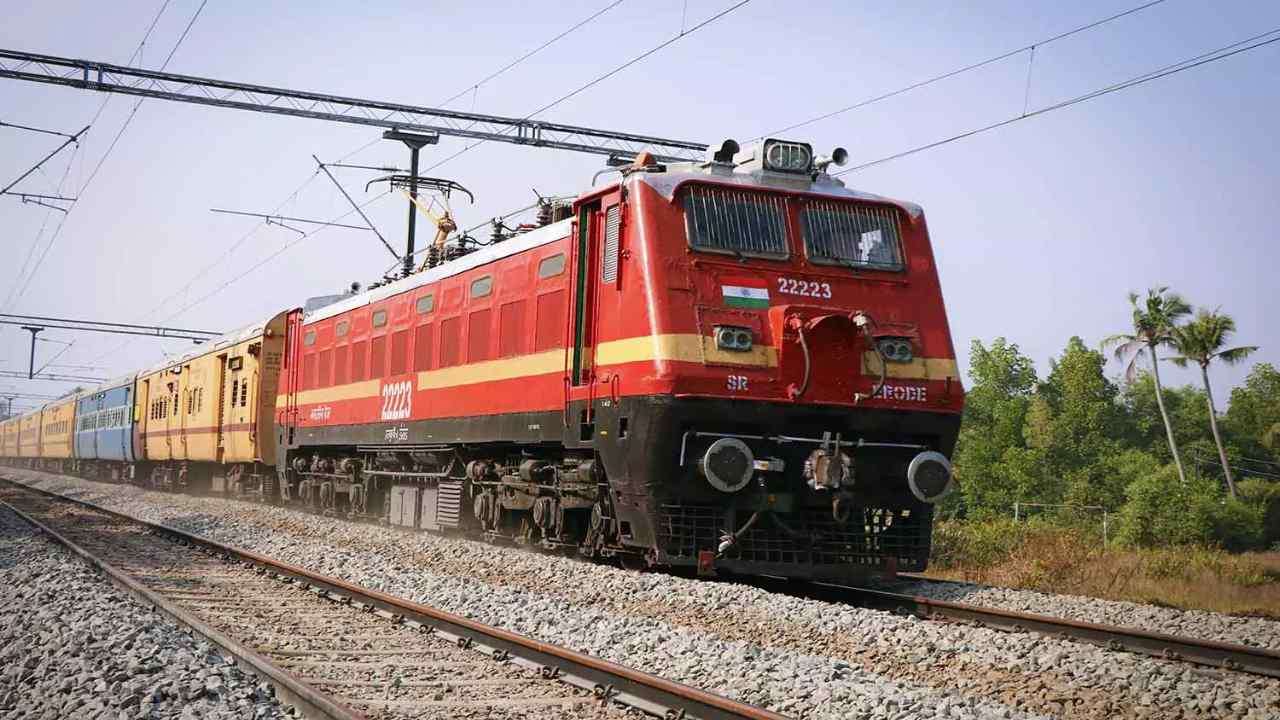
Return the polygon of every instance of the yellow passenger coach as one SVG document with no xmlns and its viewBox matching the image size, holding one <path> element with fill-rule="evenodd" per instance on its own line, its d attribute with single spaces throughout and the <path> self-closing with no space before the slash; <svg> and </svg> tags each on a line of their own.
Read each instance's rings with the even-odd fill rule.
<svg viewBox="0 0 1280 720">
<path fill-rule="evenodd" d="M 218 491 L 237 481 L 244 473 L 274 475 L 275 450 L 272 417 L 283 356 L 287 313 L 280 313 L 267 320 L 195 348 L 184 355 L 139 373 L 135 398 L 135 448 L 146 461 L 152 486 L 158 487 L 210 486 Z M 216 463 L 227 474 L 197 478 L 192 476 L 193 467 L 210 467 L 193 463 Z"/>
</svg>

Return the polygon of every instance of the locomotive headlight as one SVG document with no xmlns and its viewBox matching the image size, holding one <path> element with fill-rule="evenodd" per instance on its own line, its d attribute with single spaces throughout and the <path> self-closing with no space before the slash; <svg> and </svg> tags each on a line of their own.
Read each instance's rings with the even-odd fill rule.
<svg viewBox="0 0 1280 720">
<path fill-rule="evenodd" d="M 912 343 L 909 339 L 901 338 L 886 338 L 878 341 L 879 348 L 887 360 L 893 362 L 907 363 L 912 361 L 913 357 Z"/>
<path fill-rule="evenodd" d="M 953 490 L 955 486 L 952 467 L 947 457 L 936 451 L 924 451 L 914 457 L 908 466 L 908 487 L 912 494 L 922 502 L 933 504 L 939 501 Z"/>
<path fill-rule="evenodd" d="M 751 329 L 739 326 L 717 325 L 713 329 L 717 347 L 721 349 L 736 352 L 747 352 L 751 350 L 753 345 L 753 334 Z"/>
<path fill-rule="evenodd" d="M 796 173 L 807 173 L 811 169 L 813 157 L 812 147 L 805 143 L 774 140 L 767 140 L 764 145 L 764 161 L 763 165 L 766 169 L 779 172 Z"/>
</svg>

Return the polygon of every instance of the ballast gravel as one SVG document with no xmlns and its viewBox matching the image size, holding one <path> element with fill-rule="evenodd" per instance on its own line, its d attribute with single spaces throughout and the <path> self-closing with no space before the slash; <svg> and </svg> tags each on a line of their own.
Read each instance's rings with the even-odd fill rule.
<svg viewBox="0 0 1280 720">
<path fill-rule="evenodd" d="M 743 586 L 640 573 L 479 542 L 354 523 L 287 509 L 215 498 L 176 496 L 46 474 L 5 470 L 6 474 L 35 485 L 311 568 L 324 573 L 794 716 L 810 718 L 1113 718 L 1280 718 L 1280 681 L 1137 656 L 1029 633 L 1008 633 L 775 594 Z"/>
<path fill-rule="evenodd" d="M 1197 610 L 1183 610 L 1159 606 L 1070 595 L 1061 595 L 964 583 L 913 582 L 895 590 L 935 599 L 1111 625 L 1131 627 L 1174 635 L 1182 635 L 1243 645 L 1280 650 L 1280 622 L 1263 618 L 1244 617 Z"/>
<path fill-rule="evenodd" d="M 292 710 L 277 703 L 271 688 L 239 670 L 212 645 L 193 638 L 111 585 L 105 577 L 66 550 L 54 544 L 7 508 L 0 506 L 0 718 L 6 720 L 137 720 L 159 718 L 186 720 L 273 720 L 292 716 Z"/>
</svg>

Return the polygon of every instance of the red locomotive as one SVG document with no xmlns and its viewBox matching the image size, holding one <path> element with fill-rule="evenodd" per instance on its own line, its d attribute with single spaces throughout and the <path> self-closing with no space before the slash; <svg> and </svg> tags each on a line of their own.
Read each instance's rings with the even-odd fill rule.
<svg viewBox="0 0 1280 720">
<path fill-rule="evenodd" d="M 270 494 L 325 510 L 426 529 L 452 528 L 643 564 L 842 580 L 874 568 L 923 569 L 929 554 L 932 507 L 953 485 L 949 460 L 960 422 L 963 394 L 924 217 L 919 207 L 849 190 L 825 171 L 834 158 L 817 158 L 807 144 L 770 140 L 743 152 L 731 140 L 709 151 L 706 163 L 660 165 L 641 155 L 614 181 L 557 208 L 537 227 L 314 311 L 290 313 L 276 413 L 275 477 L 266 481 Z"/>
</svg>

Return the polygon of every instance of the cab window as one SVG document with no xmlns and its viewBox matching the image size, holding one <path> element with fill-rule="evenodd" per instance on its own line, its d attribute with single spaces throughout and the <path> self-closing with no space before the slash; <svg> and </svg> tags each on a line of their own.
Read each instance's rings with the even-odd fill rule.
<svg viewBox="0 0 1280 720">
<path fill-rule="evenodd" d="M 786 219 L 785 202 L 783 198 L 762 193 L 714 187 L 694 186 L 685 193 L 684 202 L 687 231 L 690 244 L 695 249 L 714 252 L 775 258 L 787 258 Z"/>
<path fill-rule="evenodd" d="M 801 225 L 807 255 L 812 262 L 873 269 L 897 270 L 902 267 L 901 244 L 897 211 L 891 208 L 825 201 L 813 201 L 805 204 L 801 211 Z"/>
</svg>

